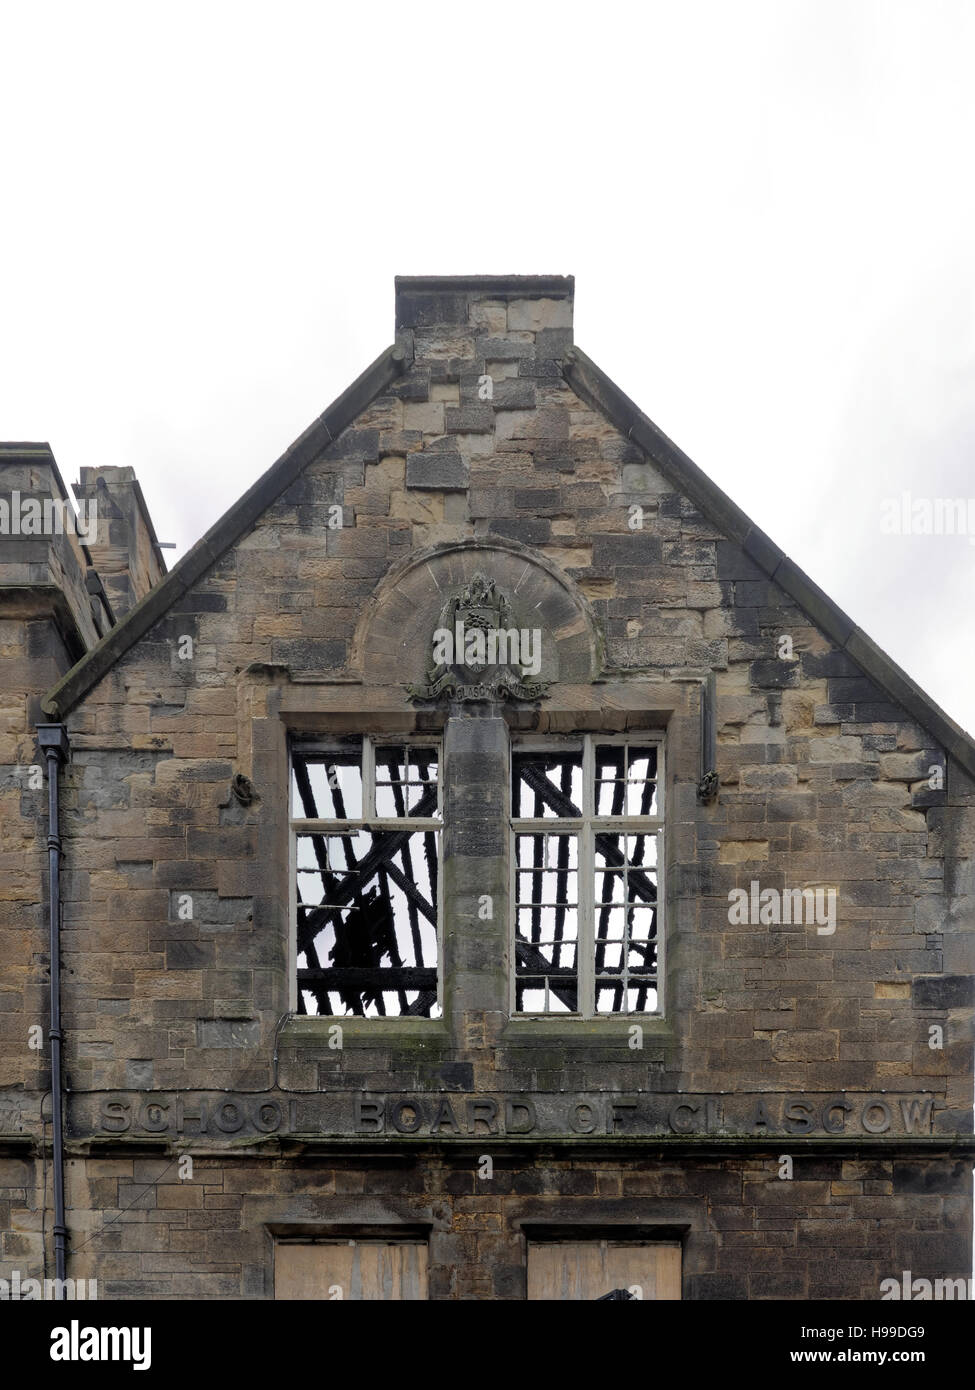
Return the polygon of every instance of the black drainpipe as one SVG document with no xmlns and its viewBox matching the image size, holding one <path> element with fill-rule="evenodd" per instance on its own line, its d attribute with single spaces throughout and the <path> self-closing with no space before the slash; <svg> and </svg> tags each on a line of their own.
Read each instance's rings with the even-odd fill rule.
<svg viewBox="0 0 975 1390">
<path fill-rule="evenodd" d="M 62 1044 L 60 986 L 60 918 L 61 914 L 60 879 L 61 843 L 59 832 L 59 767 L 68 758 L 69 744 L 63 724 L 42 724 L 37 726 L 39 744 L 47 760 L 49 824 L 48 829 L 50 923 L 50 1023 L 52 1114 L 53 1126 L 54 1236 L 56 1284 L 55 1291 L 57 1300 L 65 1298 L 66 1238 L 64 1191 L 64 1178 L 62 1066 Z"/>
</svg>

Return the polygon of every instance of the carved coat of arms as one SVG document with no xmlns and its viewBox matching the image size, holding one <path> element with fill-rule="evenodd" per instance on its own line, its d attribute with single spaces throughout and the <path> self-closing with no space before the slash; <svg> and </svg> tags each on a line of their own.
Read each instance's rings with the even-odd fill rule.
<svg viewBox="0 0 975 1390">
<path fill-rule="evenodd" d="M 424 685 L 407 685 L 408 697 L 414 701 L 434 701 L 441 698 L 464 701 L 485 700 L 535 700 L 546 696 L 551 682 L 537 679 L 541 668 L 541 630 L 511 626 L 511 603 L 491 579 L 478 570 L 464 590 L 450 597 L 442 607 L 439 622 L 432 636 L 432 651 Z"/>
</svg>

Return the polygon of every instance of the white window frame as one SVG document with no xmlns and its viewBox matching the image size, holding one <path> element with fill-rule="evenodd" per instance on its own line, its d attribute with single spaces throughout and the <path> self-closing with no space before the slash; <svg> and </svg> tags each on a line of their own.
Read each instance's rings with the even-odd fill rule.
<svg viewBox="0 0 975 1390">
<path fill-rule="evenodd" d="M 386 831 L 435 831 L 437 844 L 436 960 L 438 1016 L 431 1018 L 402 1016 L 309 1015 L 326 1023 L 360 1024 L 442 1023 L 444 1007 L 443 914 L 444 910 L 443 839 L 444 821 L 443 788 L 443 734 L 439 732 L 428 734 L 356 734 L 349 737 L 306 738 L 294 733 L 289 740 L 287 788 L 289 820 L 289 1011 L 296 1016 L 298 1008 L 297 954 L 297 836 L 318 833 L 337 834 L 345 830 Z M 311 819 L 292 816 L 293 753 L 310 756 L 348 752 L 359 738 L 362 750 L 362 816 L 357 819 Z M 376 816 L 375 749 L 375 745 L 396 747 L 434 747 L 437 753 L 437 799 L 439 818 L 389 818 Z"/>
<path fill-rule="evenodd" d="M 665 935 L 664 905 L 665 825 L 665 741 L 660 731 L 629 731 L 623 734 L 580 733 L 572 736 L 512 737 L 509 755 L 509 795 L 514 779 L 514 753 L 544 753 L 582 748 L 583 817 L 579 818 L 509 818 L 509 958 L 510 962 L 509 1015 L 512 1019 L 611 1021 L 621 1019 L 646 1020 L 664 1017 L 663 991 Z M 643 1012 L 596 1013 L 595 1008 L 595 834 L 606 831 L 612 833 L 653 834 L 657 843 L 656 883 L 657 1009 Z M 578 1012 L 517 1010 L 517 835 L 554 831 L 578 835 L 579 893 L 577 943 Z M 655 746 L 657 750 L 656 798 L 657 814 L 649 817 L 596 817 L 595 812 L 595 744 Z"/>
</svg>

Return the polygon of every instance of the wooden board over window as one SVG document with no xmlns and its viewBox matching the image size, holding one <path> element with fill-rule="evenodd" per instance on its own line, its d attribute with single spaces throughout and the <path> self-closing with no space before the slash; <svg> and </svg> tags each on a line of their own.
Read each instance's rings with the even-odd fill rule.
<svg viewBox="0 0 975 1390">
<path fill-rule="evenodd" d="M 427 1299 L 427 1246 L 419 1242 L 385 1242 L 348 1240 L 340 1243 L 278 1243 L 275 1249 L 275 1299 L 322 1300 L 395 1300 L 418 1301 Z"/>
<path fill-rule="evenodd" d="M 632 1298 L 648 1300 L 681 1300 L 681 1247 L 677 1242 L 636 1243 L 594 1239 L 576 1242 L 530 1242 L 528 1250 L 528 1300 L 598 1300 L 616 1291 L 627 1291 Z"/>
</svg>

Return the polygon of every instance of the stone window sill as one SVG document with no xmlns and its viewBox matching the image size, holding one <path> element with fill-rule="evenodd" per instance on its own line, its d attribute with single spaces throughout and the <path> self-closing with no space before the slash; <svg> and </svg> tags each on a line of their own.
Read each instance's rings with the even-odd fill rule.
<svg viewBox="0 0 975 1390">
<path fill-rule="evenodd" d="M 510 1017 L 502 1032 L 502 1044 L 551 1046 L 553 1042 L 574 1046 L 589 1044 L 601 1047 L 614 1047 L 629 1048 L 630 1028 L 636 1025 L 642 1028 L 644 1040 L 668 1040 L 674 1037 L 673 1022 L 660 1015 L 617 1015 L 590 1019 L 564 1017 L 538 1017 L 524 1016 Z M 638 1054 L 639 1049 L 632 1049 L 633 1054 Z"/>
<path fill-rule="evenodd" d="M 329 1030 L 337 1025 L 342 1028 L 342 1049 L 352 1046 L 372 1046 L 385 1043 L 393 1044 L 407 1042 L 448 1042 L 449 1034 L 445 1019 L 378 1018 L 311 1016 L 294 1016 L 283 1025 L 278 1034 L 278 1046 L 326 1048 L 332 1035 Z"/>
</svg>

